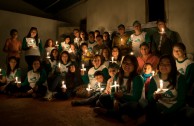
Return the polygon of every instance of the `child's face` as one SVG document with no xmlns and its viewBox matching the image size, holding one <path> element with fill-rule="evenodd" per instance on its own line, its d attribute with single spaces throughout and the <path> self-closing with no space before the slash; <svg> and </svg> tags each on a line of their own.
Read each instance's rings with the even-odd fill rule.
<svg viewBox="0 0 194 126">
<path fill-rule="evenodd" d="M 14 69 L 17 63 L 18 62 L 14 59 L 11 59 L 9 62 L 10 67 L 13 69 Z"/>
<path fill-rule="evenodd" d="M 70 69 L 70 72 L 74 73 L 76 69 L 74 65 L 71 65 L 69 69 Z"/>
<path fill-rule="evenodd" d="M 113 68 L 109 68 L 108 71 L 110 76 L 113 77 L 115 76 L 118 71 L 117 69 Z"/>
<path fill-rule="evenodd" d="M 145 65 L 143 69 L 143 73 L 148 74 L 150 74 L 152 72 L 152 68 L 151 65 Z"/>
<path fill-rule="evenodd" d="M 176 59 L 180 58 L 184 58 L 185 56 L 185 52 L 180 48 L 175 46 L 174 48 L 173 46 L 173 55 Z"/>
<path fill-rule="evenodd" d="M 149 48 L 146 46 L 141 46 L 140 51 L 142 55 L 150 54 L 149 53 Z"/>
<path fill-rule="evenodd" d="M 104 79 L 105 78 L 101 75 L 97 75 L 99 76 L 95 76 L 96 81 L 100 83 L 102 83 Z"/>
<path fill-rule="evenodd" d="M 163 74 L 169 74 L 171 71 L 171 67 L 170 60 L 166 58 L 164 58 L 164 60 L 163 58 L 159 64 L 159 71 Z"/>
<path fill-rule="evenodd" d="M 37 31 L 36 30 L 32 30 L 31 33 L 31 37 L 33 38 L 37 35 Z"/>
<path fill-rule="evenodd" d="M 71 44 L 70 47 L 72 50 L 75 50 L 75 46 Z"/>
<path fill-rule="evenodd" d="M 58 51 L 56 50 L 55 49 L 52 53 L 53 57 L 57 57 L 58 55 Z"/>
<path fill-rule="evenodd" d="M 97 37 L 96 40 L 98 45 L 102 45 L 103 43 L 103 39 L 101 37 Z"/>
<path fill-rule="evenodd" d="M 85 45 L 82 46 L 82 51 L 84 52 L 89 48 Z"/>
<path fill-rule="evenodd" d="M 108 35 L 107 34 L 103 34 L 103 40 L 108 40 Z"/>
<path fill-rule="evenodd" d="M 126 59 L 127 60 L 123 61 L 122 66 L 122 70 L 123 68 L 124 73 L 130 73 L 134 71 L 134 64 L 130 61 L 132 60 Z"/>
<path fill-rule="evenodd" d="M 32 65 L 34 71 L 37 71 L 40 67 L 40 62 L 38 61 L 34 61 Z"/>
<path fill-rule="evenodd" d="M 103 57 L 108 57 L 108 50 L 104 49 L 103 52 Z"/>
<path fill-rule="evenodd" d="M 92 62 L 95 68 L 96 68 L 100 67 L 101 63 L 101 58 L 98 56 L 95 58 L 94 59 Z"/>
<path fill-rule="evenodd" d="M 112 51 L 112 55 L 113 57 L 117 57 L 119 54 L 119 52 L 117 48 L 113 48 Z"/>
<path fill-rule="evenodd" d="M 70 38 L 66 38 L 65 41 L 66 45 L 67 44 L 70 42 Z"/>
<path fill-rule="evenodd" d="M 90 34 L 88 36 L 89 41 L 93 42 L 94 40 L 94 36 Z"/>
<path fill-rule="evenodd" d="M 48 45 L 50 47 L 54 46 L 53 45 L 53 44 L 52 40 L 49 40 Z"/>
<path fill-rule="evenodd" d="M 66 64 L 68 60 L 68 55 L 64 53 L 63 55 L 62 53 L 61 59 L 64 64 Z"/>
</svg>

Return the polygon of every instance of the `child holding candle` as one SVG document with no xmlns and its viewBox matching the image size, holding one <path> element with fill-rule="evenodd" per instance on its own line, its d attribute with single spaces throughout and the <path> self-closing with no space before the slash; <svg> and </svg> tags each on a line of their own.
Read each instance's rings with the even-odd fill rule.
<svg viewBox="0 0 194 126">
<path fill-rule="evenodd" d="M 32 62 L 37 58 L 41 58 L 41 56 L 43 52 L 42 42 L 38 35 L 38 29 L 35 27 L 31 27 L 31 28 L 27 36 L 25 37 L 24 38 L 22 44 L 22 50 L 26 51 L 25 52 L 25 59 L 28 65 L 28 70 L 29 70 L 33 69 L 31 68 L 32 66 Z"/>
<path fill-rule="evenodd" d="M 119 91 L 117 92 L 112 92 L 112 95 L 106 98 L 101 95 L 102 97 L 99 98 L 99 100 L 102 106 L 101 108 L 96 108 L 93 110 L 97 113 L 101 113 L 101 112 L 105 113 L 109 113 L 116 114 L 120 119 L 120 115 L 125 114 L 127 114 L 134 117 L 135 116 L 139 114 L 138 108 L 138 102 L 141 96 L 143 87 L 143 81 L 141 77 L 139 76 L 137 72 L 138 64 L 137 60 L 135 56 L 128 55 L 127 54 L 123 60 L 118 76 L 115 77 L 115 81 L 116 79 L 118 84 L 119 82 Z M 109 102 L 109 104 L 106 103 Z"/>
<path fill-rule="evenodd" d="M 120 55 L 120 51 L 118 47 L 114 46 L 113 48 L 112 46 L 112 51 L 111 55 L 112 54 L 110 63 L 111 62 L 116 62 L 119 66 L 121 61 L 122 56 Z"/>
<path fill-rule="evenodd" d="M 52 50 L 55 48 L 55 44 L 53 40 L 51 39 L 47 39 L 44 46 L 46 57 L 49 56 Z M 48 54 L 49 54 L 49 55 L 48 55 Z"/>
<path fill-rule="evenodd" d="M 102 49 L 102 53 L 101 54 L 103 62 L 103 65 L 107 66 L 105 67 L 108 68 L 109 67 L 110 59 L 110 54 L 111 56 L 110 49 L 107 47 L 106 47 Z"/>
<path fill-rule="evenodd" d="M 51 57 L 49 59 L 45 59 L 44 64 L 46 65 L 44 67 L 47 73 L 48 77 L 52 77 L 57 66 L 57 64 L 59 61 L 59 53 L 57 49 L 53 49 L 50 54 L 49 56 Z"/>
<path fill-rule="evenodd" d="M 19 69 L 19 65 L 18 61 L 16 57 L 12 56 L 13 57 L 9 57 L 8 60 L 6 75 L 6 82 L 5 93 L 9 94 L 7 95 L 12 95 L 17 92 L 18 92 L 18 85 L 17 87 L 19 80 L 21 84 L 21 70 Z"/>
<path fill-rule="evenodd" d="M 32 64 L 32 68 L 33 68 L 32 70 L 28 71 L 26 79 L 20 84 L 18 84 L 18 86 L 20 89 L 20 90 L 22 93 L 17 96 L 20 97 L 27 97 L 32 96 L 36 98 L 37 97 L 43 97 L 45 95 L 46 91 L 46 86 L 44 85 L 46 82 L 47 77 L 46 73 L 44 69 L 42 69 L 41 65 L 41 61 L 39 59 L 35 59 Z"/>
<path fill-rule="evenodd" d="M 152 78 L 149 86 L 148 95 L 148 101 L 149 101 L 147 113 L 146 112 L 147 117 L 147 121 L 149 125 L 156 125 L 159 121 L 161 125 L 165 125 L 170 124 L 177 119 L 178 116 L 180 116 L 180 111 L 183 106 L 184 106 L 185 100 L 186 89 L 185 80 L 184 76 L 178 73 L 175 61 L 173 57 L 169 55 L 164 55 L 160 58 L 158 68 L 159 71 L 157 75 Z M 169 90 L 157 93 L 156 92 L 159 87 L 160 89 L 160 85 L 164 86 L 162 87 Z M 163 80 L 163 84 L 160 84 L 160 80 Z"/>
<path fill-rule="evenodd" d="M 96 103 L 96 102 L 103 91 L 105 89 L 106 85 L 106 84 L 103 73 L 101 72 L 103 71 L 96 71 L 94 75 L 94 76 L 96 80 L 96 84 L 95 82 L 94 88 L 90 88 L 90 84 L 88 88 L 88 93 L 92 94 L 91 95 L 90 97 L 86 99 L 73 101 L 71 102 L 72 106 L 88 105 L 95 105 Z"/>
<path fill-rule="evenodd" d="M 81 56 L 80 54 L 81 60 L 81 64 L 84 64 L 87 70 L 91 67 L 91 60 L 93 56 L 88 50 L 88 44 L 86 43 L 82 43 L 81 48 Z"/>
<path fill-rule="evenodd" d="M 181 74 L 185 75 L 187 87 L 187 102 L 190 106 L 194 107 L 194 100 L 193 102 L 194 94 L 194 62 L 191 60 L 187 58 L 186 49 L 185 45 L 182 43 L 176 43 L 173 47 L 173 56 L 175 57 L 176 61 L 177 69 Z"/>
<path fill-rule="evenodd" d="M 65 51 L 69 51 L 70 47 L 70 41 L 71 43 L 70 39 L 71 41 L 70 36 L 66 36 L 63 42 L 60 43 L 59 48 L 59 52 Z"/>
<path fill-rule="evenodd" d="M 60 94 L 57 96 L 62 97 L 63 97 L 62 94 L 63 96 L 63 91 L 61 89 L 61 85 L 63 80 L 65 80 L 66 75 L 68 71 L 68 68 L 71 63 L 70 57 L 68 52 L 67 51 L 63 51 L 60 55 L 59 60 L 59 62 L 58 62 L 55 70 L 53 74 L 52 81 L 51 79 L 49 83 L 48 81 L 48 85 L 51 92 L 57 91 Z"/>
</svg>

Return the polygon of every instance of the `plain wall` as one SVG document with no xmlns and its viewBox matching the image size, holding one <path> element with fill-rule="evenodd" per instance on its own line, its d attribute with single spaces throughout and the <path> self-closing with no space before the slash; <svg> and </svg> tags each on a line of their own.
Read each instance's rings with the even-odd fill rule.
<svg viewBox="0 0 194 126">
<path fill-rule="evenodd" d="M 52 38 L 55 41 L 57 38 L 58 31 L 58 27 L 65 26 L 68 24 L 66 23 L 54 20 L 43 18 L 32 16 L 27 15 L 23 14 L 15 13 L 7 11 L 0 10 L 0 18 L 1 16 L 0 23 L 0 55 L 1 59 L 0 66 L 1 67 L 5 68 L 5 58 L 6 60 L 5 54 L 2 50 L 5 43 L 5 41 L 9 36 L 10 38 L 9 32 L 10 34 L 10 30 L 14 28 L 18 30 L 19 34 L 19 38 L 22 40 L 28 33 L 31 27 L 37 27 L 38 29 L 38 33 L 43 43 L 43 47 L 45 42 L 48 38 Z M 22 53 L 21 61 L 21 65 L 20 66 L 25 68 L 26 66 L 26 64 L 24 58 L 24 53 Z"/>
<path fill-rule="evenodd" d="M 68 19 L 66 20 L 73 21 L 78 27 L 79 25 L 80 20 L 81 20 L 85 18 L 87 19 L 87 31 L 94 30 L 107 31 L 111 32 L 117 30 L 117 26 L 121 23 L 125 25 L 127 29 L 130 29 L 134 20 L 139 20 L 141 23 L 146 25 L 146 16 L 147 18 L 146 11 L 147 13 L 146 6 L 146 1 L 138 0 L 106 0 L 102 1 L 96 0 L 88 0 L 86 1 L 81 3 L 76 6 L 72 7 L 69 9 L 63 10 L 59 13 L 61 18 Z M 187 48 L 187 52 L 189 53 L 193 53 L 194 55 L 194 37 L 193 33 L 194 23 L 194 16 L 193 12 L 194 8 L 193 0 L 182 1 L 180 0 L 165 0 L 165 8 L 167 20 L 167 25 L 170 29 L 175 31 L 179 33 L 183 41 Z"/>
</svg>

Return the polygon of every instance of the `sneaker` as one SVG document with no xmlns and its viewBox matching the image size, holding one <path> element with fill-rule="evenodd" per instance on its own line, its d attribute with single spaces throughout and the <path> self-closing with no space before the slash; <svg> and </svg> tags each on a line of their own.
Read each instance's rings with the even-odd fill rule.
<svg viewBox="0 0 194 126">
<path fill-rule="evenodd" d="M 93 110 L 95 113 L 100 114 L 105 114 L 103 115 L 107 114 L 107 109 L 99 107 L 95 107 Z"/>
</svg>

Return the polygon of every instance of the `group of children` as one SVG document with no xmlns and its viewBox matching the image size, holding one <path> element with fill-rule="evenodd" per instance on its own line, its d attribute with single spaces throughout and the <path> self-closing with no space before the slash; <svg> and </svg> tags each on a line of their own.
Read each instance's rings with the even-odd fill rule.
<svg viewBox="0 0 194 126">
<path fill-rule="evenodd" d="M 24 80 L 22 80 L 21 71 L 19 67 L 19 61 L 17 56 L 9 56 L 7 60 L 7 69 L 0 69 L 0 91 L 9 95 L 13 95 L 19 97 L 40 97 L 47 100 L 51 100 L 54 98 L 60 98 L 67 99 L 71 97 L 82 97 L 85 99 L 79 100 L 74 100 L 71 102 L 72 106 L 89 105 L 94 106 L 94 112 L 99 114 L 114 115 L 120 119 L 121 119 L 122 115 L 126 115 L 137 118 L 145 113 L 148 125 L 156 125 L 156 123 L 161 122 L 159 125 L 169 125 L 177 119 L 183 120 L 188 122 L 193 120 L 192 106 L 194 106 L 193 97 L 194 93 L 193 90 L 194 78 L 192 77 L 194 73 L 194 62 L 187 58 L 185 45 L 182 43 L 175 43 L 172 49 L 172 55 L 163 55 L 159 58 L 151 53 L 150 44 L 145 42 L 139 44 L 140 55 L 136 56 L 132 54 L 121 55 L 119 46 L 113 46 L 110 54 L 110 48 L 103 45 L 103 37 L 100 35 L 96 35 L 97 47 L 94 39 L 95 37 L 93 32 L 89 33 L 89 40 L 88 42 L 75 39 L 74 44 L 69 44 L 70 40 L 69 36 L 66 37 L 64 42 L 54 44 L 54 42 L 49 38 L 45 45 L 45 58 L 41 61 L 42 47 L 41 41 L 38 37 L 38 33 L 36 28 L 32 27 L 27 36 L 23 38 L 22 48 L 25 52 L 25 59 L 28 65 L 28 71 Z M 190 116 L 186 111 L 191 110 Z"/>
</svg>

